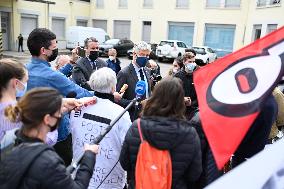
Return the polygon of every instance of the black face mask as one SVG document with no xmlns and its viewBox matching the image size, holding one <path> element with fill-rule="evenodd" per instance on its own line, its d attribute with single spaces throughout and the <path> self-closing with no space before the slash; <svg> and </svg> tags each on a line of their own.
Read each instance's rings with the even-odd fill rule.
<svg viewBox="0 0 284 189">
<path fill-rule="evenodd" d="M 58 49 L 54 49 L 53 51 L 52 49 L 52 55 L 48 56 L 48 62 L 51 62 L 55 60 L 58 55 Z"/>
<path fill-rule="evenodd" d="M 61 117 L 59 118 L 57 118 L 57 122 L 54 126 L 48 125 L 49 129 L 50 127 L 50 132 L 52 132 L 56 130 L 58 128 L 61 121 Z"/>
<path fill-rule="evenodd" d="M 93 62 L 97 59 L 99 55 L 99 51 L 90 51 L 89 59 Z"/>
</svg>

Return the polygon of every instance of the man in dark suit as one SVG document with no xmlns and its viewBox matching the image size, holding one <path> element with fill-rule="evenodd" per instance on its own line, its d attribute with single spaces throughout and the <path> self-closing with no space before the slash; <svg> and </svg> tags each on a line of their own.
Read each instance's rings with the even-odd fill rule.
<svg viewBox="0 0 284 189">
<path fill-rule="evenodd" d="M 151 51 L 151 47 L 146 42 L 142 41 L 136 44 L 135 43 L 133 54 L 133 59 L 131 63 L 120 71 L 117 76 L 117 91 L 119 91 L 123 85 L 123 84 L 127 84 L 128 88 L 125 92 L 122 97 L 118 102 L 121 106 L 126 107 L 136 96 L 135 91 L 136 83 L 140 80 L 142 80 L 146 82 L 146 93 L 143 97 L 142 100 L 146 99 L 147 97 L 148 99 L 151 94 L 151 86 L 150 75 L 148 71 L 145 67 L 148 61 L 148 57 Z M 129 111 L 130 117 L 133 122 L 138 116 L 138 112 L 137 109 L 133 108 L 132 107 Z"/>
<path fill-rule="evenodd" d="M 87 82 L 88 82 L 90 77 L 93 72 L 103 67 L 106 67 L 107 65 L 105 61 L 99 58 L 98 59 L 99 53 L 99 44 L 96 38 L 90 37 L 92 38 L 87 38 L 85 41 L 85 48 L 86 56 L 79 59 L 77 61 L 72 72 L 72 78 L 75 83 L 84 88 L 88 90 L 92 90 Z"/>
</svg>

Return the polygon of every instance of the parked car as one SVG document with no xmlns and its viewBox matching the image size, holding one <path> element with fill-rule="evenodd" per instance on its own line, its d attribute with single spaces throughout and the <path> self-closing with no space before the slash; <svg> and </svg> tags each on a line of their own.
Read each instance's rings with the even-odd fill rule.
<svg viewBox="0 0 284 189">
<path fill-rule="evenodd" d="M 224 57 L 225 56 L 233 52 L 231 50 L 219 49 L 214 49 L 215 53 L 216 53 L 218 58 Z"/>
<path fill-rule="evenodd" d="M 174 40 L 162 40 L 157 47 L 156 54 L 160 62 L 161 61 L 165 58 L 168 59 L 173 59 L 179 57 L 177 56 L 181 56 L 185 53 L 185 49 L 187 49 L 187 45 L 182 41 Z"/>
<path fill-rule="evenodd" d="M 149 43 L 151 46 L 151 55 L 150 53 L 151 57 L 149 58 L 153 59 L 157 59 L 156 53 L 156 49 L 158 44 L 154 43 Z M 131 59 L 133 58 L 133 48 L 129 50 L 128 49 L 127 54 L 128 58 Z"/>
<path fill-rule="evenodd" d="M 98 43 L 102 43 L 110 39 L 110 38 L 106 32 L 103 29 L 99 28 L 88 27 L 76 26 L 73 26 L 69 27 L 66 33 L 66 42 L 67 40 L 66 47 L 67 49 L 71 50 L 78 46 L 84 47 L 84 40 L 87 38 L 92 37 L 94 37 L 100 42 Z"/>
<path fill-rule="evenodd" d="M 130 40 L 124 39 L 111 39 L 104 42 L 105 43 L 100 44 L 100 49 L 99 47 L 100 54 L 101 56 L 108 55 L 108 50 L 112 48 L 116 49 L 118 55 L 126 55 L 128 50 L 133 48 L 134 47 L 134 43 Z"/>
<path fill-rule="evenodd" d="M 196 46 L 192 47 L 196 52 L 196 57 L 197 59 L 201 59 L 207 64 L 212 62 L 216 60 L 217 59 L 217 55 L 212 48 L 211 48 L 207 46 Z"/>
</svg>

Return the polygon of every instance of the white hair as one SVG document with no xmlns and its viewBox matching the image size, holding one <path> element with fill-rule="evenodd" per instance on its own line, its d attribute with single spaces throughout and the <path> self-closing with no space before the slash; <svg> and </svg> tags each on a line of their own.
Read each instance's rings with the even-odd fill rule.
<svg viewBox="0 0 284 189">
<path fill-rule="evenodd" d="M 102 93 L 106 93 L 111 94 L 116 88 L 117 81 L 115 72 L 111 69 L 107 67 L 105 67 L 96 71 L 91 75 L 88 83 L 93 90 Z"/>
<path fill-rule="evenodd" d="M 139 53 L 140 50 L 146 50 L 151 51 L 151 46 L 147 43 L 143 41 L 139 41 L 141 42 L 136 43 L 133 48 L 133 50 L 136 54 Z"/>
</svg>

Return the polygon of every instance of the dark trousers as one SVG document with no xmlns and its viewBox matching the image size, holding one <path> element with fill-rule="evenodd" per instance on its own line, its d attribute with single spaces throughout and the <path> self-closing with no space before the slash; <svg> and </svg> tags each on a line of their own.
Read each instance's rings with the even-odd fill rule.
<svg viewBox="0 0 284 189">
<path fill-rule="evenodd" d="M 18 47 L 18 52 L 20 52 L 20 48 L 22 52 L 24 52 L 23 48 L 23 44 L 19 44 Z"/>
<path fill-rule="evenodd" d="M 72 149 L 72 137 L 70 133 L 66 139 L 55 144 L 54 148 L 56 152 L 64 161 L 66 166 L 70 165 L 71 163 L 73 154 Z"/>
</svg>

